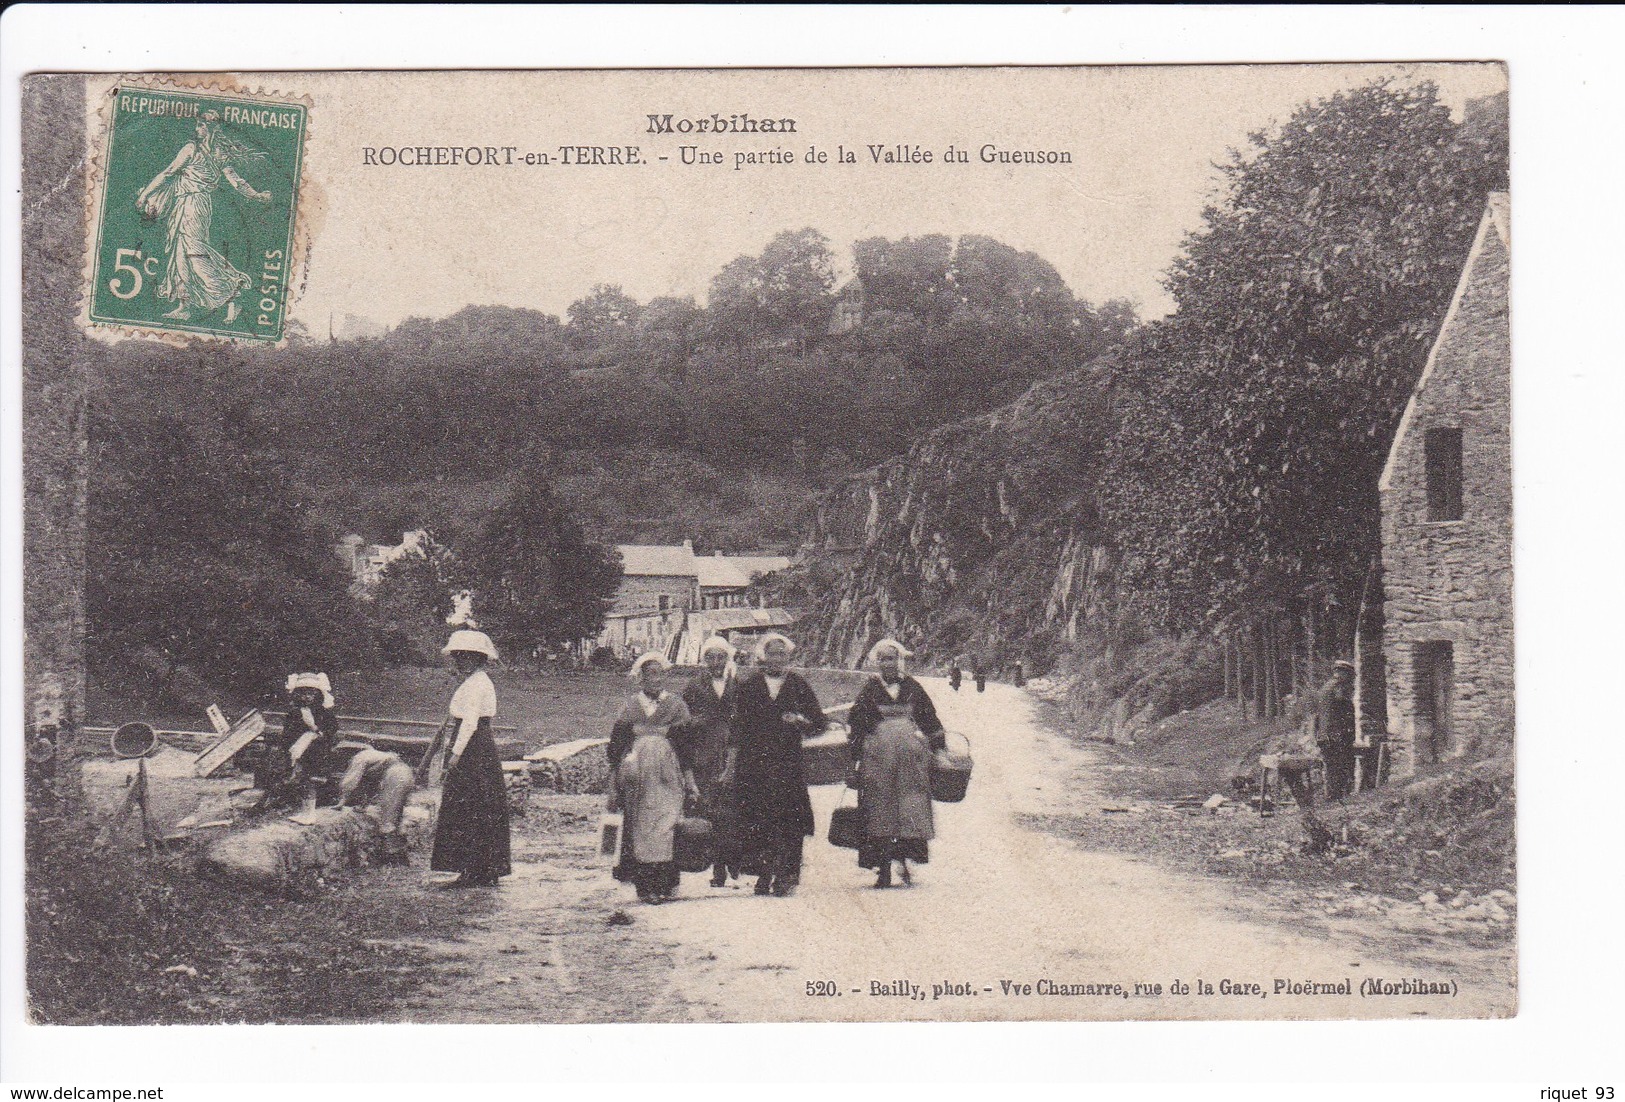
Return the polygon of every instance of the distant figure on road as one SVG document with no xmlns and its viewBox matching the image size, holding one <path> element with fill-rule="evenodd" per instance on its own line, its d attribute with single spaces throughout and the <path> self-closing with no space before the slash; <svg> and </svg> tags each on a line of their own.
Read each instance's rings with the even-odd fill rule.
<svg viewBox="0 0 1625 1102">
<path fill-rule="evenodd" d="M 370 747 L 355 752 L 339 785 L 339 805 L 363 806 L 374 802 L 378 808 L 378 819 L 382 837 L 380 864 L 402 866 L 409 864 L 406 840 L 401 828 L 405 803 L 414 785 L 414 771 L 397 754 Z"/>
<path fill-rule="evenodd" d="M 849 713 L 852 770 L 847 783 L 858 790 L 867 839 L 858 852 L 859 866 L 877 870 L 876 888 L 891 888 L 894 862 L 905 885 L 913 881 L 908 862 L 926 863 L 929 859 L 928 842 L 934 835 L 930 774 L 932 752 L 945 746 L 944 730 L 933 705 L 920 683 L 906 674 L 905 663 L 911 653 L 894 640 L 885 639 L 869 651 L 868 660 L 878 674 L 865 684 Z"/>
<path fill-rule="evenodd" d="M 736 681 L 733 663 L 734 649 L 723 637 L 713 636 L 700 648 L 703 667 L 689 682 L 681 694 L 693 720 L 685 746 L 687 763 L 698 786 L 700 802 L 712 824 L 714 853 L 712 886 L 720 887 L 739 875 L 737 858 L 729 849 L 734 817 L 730 795 L 720 782 L 727 764 L 730 726 L 736 693 Z"/>
<path fill-rule="evenodd" d="M 660 687 L 669 664 L 660 653 L 652 651 L 640 656 L 629 673 L 640 687 L 618 717 L 612 729 L 608 752 L 612 773 L 610 806 L 624 813 L 622 861 L 615 871 L 616 878 L 634 883 L 640 902 L 657 905 L 676 897 L 680 876 L 674 853 L 675 834 L 687 798 L 697 798 L 699 791 L 692 774 L 685 769 L 678 754 L 678 743 L 687 736 L 691 715 L 682 698 Z"/>
<path fill-rule="evenodd" d="M 1322 689 L 1317 724 L 1316 739 L 1326 766 L 1327 797 L 1334 800 L 1344 799 L 1351 793 L 1354 779 L 1356 723 L 1353 695 L 1355 668 L 1352 662 L 1338 659 L 1331 678 Z"/>
<path fill-rule="evenodd" d="M 445 649 L 463 680 L 451 699 L 448 712 L 458 729 L 447 751 L 440 806 L 430 866 L 433 871 L 457 872 L 459 876 L 447 886 L 456 888 L 496 886 L 501 877 L 511 874 L 508 803 L 505 783 L 491 728 L 497 709 L 495 688 L 483 667 L 498 656 L 493 643 L 485 633 L 464 628 L 453 632 Z"/>
<path fill-rule="evenodd" d="M 952 690 L 956 692 L 959 690 L 962 682 L 963 672 L 956 657 L 951 664 L 949 674 L 949 684 Z"/>
<path fill-rule="evenodd" d="M 795 643 L 777 632 L 765 635 L 758 646 L 759 667 L 741 681 L 737 690 L 732 727 L 732 752 L 723 783 L 733 782 L 737 817 L 737 843 L 743 870 L 757 874 L 756 895 L 791 896 L 799 883 L 805 838 L 814 833 L 814 818 L 802 767 L 802 738 L 823 731 L 829 724 L 810 685 L 787 668 Z"/>
<path fill-rule="evenodd" d="M 1013 664 L 1012 671 L 1012 684 L 1019 688 L 1024 686 L 1026 682 L 1024 671 L 1023 663 L 1018 660 Z"/>
<path fill-rule="evenodd" d="M 985 691 L 986 683 L 986 673 L 978 659 L 973 666 L 973 676 L 976 686 L 977 692 L 981 693 Z"/>
</svg>

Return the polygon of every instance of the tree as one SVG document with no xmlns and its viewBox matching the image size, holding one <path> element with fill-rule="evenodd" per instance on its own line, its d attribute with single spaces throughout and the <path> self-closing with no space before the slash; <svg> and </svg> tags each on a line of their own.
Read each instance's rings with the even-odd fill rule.
<svg viewBox="0 0 1625 1102">
<path fill-rule="evenodd" d="M 334 553 L 331 537 L 309 522 L 291 496 L 288 481 L 271 461 L 244 450 L 240 441 L 210 433 L 205 400 L 185 419 L 171 413 L 149 414 L 135 401 L 100 404 L 89 431 L 93 452 L 87 540 L 86 644 L 91 666 L 102 678 L 140 686 L 152 702 L 172 696 L 183 675 L 196 676 L 208 685 L 253 700 L 275 690 L 287 672 L 296 668 L 353 668 L 373 661 L 371 631 L 348 594 L 349 576 Z"/>
<path fill-rule="evenodd" d="M 458 566 L 447 549 L 428 539 L 415 548 L 407 551 L 386 567 L 370 595 L 372 616 L 377 624 L 386 662 L 419 662 L 435 660 L 439 642 L 454 607 L 453 592 L 459 588 Z"/>
<path fill-rule="evenodd" d="M 1406 88 L 1380 81 L 1303 107 L 1274 132 L 1259 132 L 1222 167 L 1223 188 L 1165 281 L 1178 307 L 1125 353 L 1115 386 L 1121 425 L 1104 496 L 1130 563 L 1126 581 L 1148 595 L 1167 624 L 1188 627 L 1287 603 L 1319 588 L 1346 605 L 1355 602 L 1378 542 L 1377 478 L 1400 413 L 1442 319 L 1489 190 L 1505 186 L 1505 170 L 1493 133 L 1463 133 L 1429 83 Z"/>
<path fill-rule="evenodd" d="M 624 340 L 638 323 L 642 309 L 635 299 L 624 293 L 620 285 L 596 284 L 587 295 L 571 304 L 567 311 L 568 321 L 566 328 L 573 346 L 579 348 L 600 348 Z"/>
<path fill-rule="evenodd" d="M 621 572 L 618 555 L 612 549 L 587 540 L 581 528 L 557 497 L 540 460 L 526 462 L 507 501 L 492 514 L 468 555 L 468 572 L 474 594 L 474 614 L 479 623 L 506 649 L 523 652 L 535 647 L 562 647 L 597 635 L 618 586 Z"/>
</svg>

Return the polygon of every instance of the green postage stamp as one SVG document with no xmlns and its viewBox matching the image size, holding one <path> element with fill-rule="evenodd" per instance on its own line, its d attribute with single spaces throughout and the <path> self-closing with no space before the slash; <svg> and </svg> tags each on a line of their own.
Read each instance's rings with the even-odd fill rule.
<svg viewBox="0 0 1625 1102">
<path fill-rule="evenodd" d="M 92 227 L 88 321 L 135 332 L 192 333 L 216 338 L 276 342 L 283 338 L 295 253 L 301 170 L 308 124 L 308 105 L 295 99 L 242 95 L 212 87 L 195 89 L 130 82 L 115 86 L 105 111 L 108 118 Z"/>
</svg>

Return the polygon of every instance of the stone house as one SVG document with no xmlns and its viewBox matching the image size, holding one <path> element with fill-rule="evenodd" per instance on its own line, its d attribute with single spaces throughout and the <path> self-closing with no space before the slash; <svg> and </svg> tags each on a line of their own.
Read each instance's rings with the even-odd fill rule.
<svg viewBox="0 0 1625 1102">
<path fill-rule="evenodd" d="M 610 648 L 623 657 L 655 649 L 674 659 L 686 652 L 689 612 L 741 608 L 748 603 L 747 587 L 758 577 L 789 565 L 791 560 L 781 556 L 697 556 L 689 539 L 677 545 L 616 545 L 622 559 L 623 576 L 603 629 L 591 645 Z"/>
<path fill-rule="evenodd" d="M 1403 415 L 1380 481 L 1383 588 L 1383 662 L 1394 774 L 1407 775 L 1419 763 L 1508 750 L 1513 739 L 1514 711 L 1509 295 L 1509 203 L 1505 193 L 1491 194 L 1446 317 Z"/>
</svg>

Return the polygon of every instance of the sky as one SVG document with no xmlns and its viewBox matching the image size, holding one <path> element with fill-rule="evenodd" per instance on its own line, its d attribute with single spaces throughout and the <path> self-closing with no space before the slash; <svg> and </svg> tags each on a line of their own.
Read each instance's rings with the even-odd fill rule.
<svg viewBox="0 0 1625 1102">
<path fill-rule="evenodd" d="M 310 248 L 290 315 L 319 336 L 350 314 L 392 327 L 408 316 L 443 317 L 468 304 L 502 304 L 560 314 L 598 283 L 617 284 L 637 299 L 688 294 L 703 302 L 711 277 L 734 257 L 757 253 L 779 231 L 810 226 L 828 236 L 841 266 L 849 264 L 851 242 L 869 236 L 985 234 L 1048 259 L 1079 297 L 1098 303 L 1126 297 L 1148 318 L 1171 308 L 1159 281 L 1218 182 L 1214 165 L 1257 130 L 1287 118 L 1298 104 L 1380 77 L 1434 81 L 1457 114 L 1467 99 L 1506 89 L 1505 70 L 1491 63 L 1428 65 L 1296 65 L 1046 68 L 263 74 L 241 78 L 246 88 L 306 98 L 311 110 L 300 211 Z M 649 134 L 648 114 L 680 118 L 738 114 L 796 120 L 795 134 Z M 387 165 L 386 147 L 514 147 L 513 165 Z M 560 164 L 558 151 L 563 146 L 638 147 L 639 166 Z M 1066 152 L 1070 164 L 983 164 L 981 147 Z M 931 163 L 875 164 L 870 145 L 930 152 Z M 735 154 L 777 151 L 790 162 L 735 166 Z M 682 146 L 721 156 L 718 164 L 682 164 Z M 943 162 L 949 145 L 969 154 L 970 164 Z M 537 151 L 553 158 L 547 166 L 518 163 Z M 807 164 L 809 149 L 821 150 L 830 160 Z M 843 146 L 857 163 L 836 163 Z"/>
</svg>

